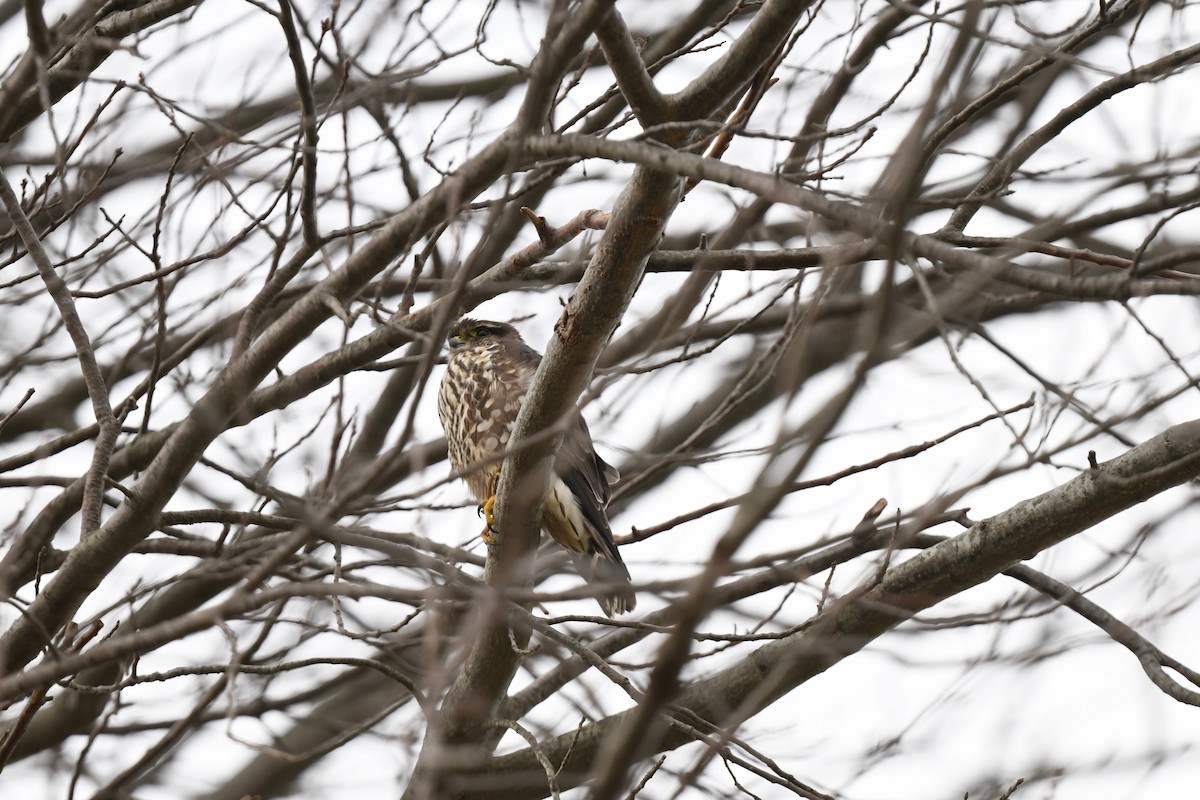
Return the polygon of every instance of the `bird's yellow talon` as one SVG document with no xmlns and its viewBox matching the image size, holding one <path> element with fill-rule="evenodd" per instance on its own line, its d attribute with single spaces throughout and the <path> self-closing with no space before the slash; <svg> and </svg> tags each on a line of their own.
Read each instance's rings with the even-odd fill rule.
<svg viewBox="0 0 1200 800">
<path fill-rule="evenodd" d="M 495 495 L 492 495 L 479 505 L 477 510 L 479 514 L 485 518 L 486 525 L 480 535 L 485 544 L 492 545 L 497 541 L 496 535 L 495 521 L 493 515 L 493 510 L 496 499 Z"/>
</svg>

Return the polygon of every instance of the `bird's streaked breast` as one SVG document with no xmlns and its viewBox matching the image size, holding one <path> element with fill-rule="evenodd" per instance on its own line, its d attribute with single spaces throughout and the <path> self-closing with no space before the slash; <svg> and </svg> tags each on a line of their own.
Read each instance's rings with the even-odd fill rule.
<svg viewBox="0 0 1200 800">
<path fill-rule="evenodd" d="M 466 476 L 467 483 L 476 497 L 483 499 L 493 493 L 495 481 L 499 474 L 502 458 L 510 440 L 513 426 L 525 396 L 525 387 L 516 365 L 507 364 L 495 345 L 471 348 L 452 354 L 440 386 L 438 401 L 439 415 L 447 435 L 448 451 L 452 467 L 466 471 L 479 463 L 478 470 Z"/>
</svg>

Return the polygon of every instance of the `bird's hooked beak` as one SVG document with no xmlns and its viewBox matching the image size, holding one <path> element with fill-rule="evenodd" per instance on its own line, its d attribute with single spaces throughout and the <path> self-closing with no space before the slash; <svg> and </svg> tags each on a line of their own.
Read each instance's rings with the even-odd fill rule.
<svg viewBox="0 0 1200 800">
<path fill-rule="evenodd" d="M 451 350 L 456 350 L 465 346 L 466 342 L 465 338 L 459 334 L 457 334 L 448 338 L 448 345 Z"/>
</svg>

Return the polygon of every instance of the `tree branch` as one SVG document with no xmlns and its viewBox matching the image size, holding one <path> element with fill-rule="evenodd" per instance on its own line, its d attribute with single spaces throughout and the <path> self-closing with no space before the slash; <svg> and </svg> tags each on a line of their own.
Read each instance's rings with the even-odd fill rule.
<svg viewBox="0 0 1200 800">
<path fill-rule="evenodd" d="M 926 608 L 990 579 L 1019 563 L 1133 506 L 1200 475 L 1200 419 L 1172 427 L 1113 460 L 1098 465 L 1065 484 L 978 523 L 960 535 L 932 547 L 889 569 L 879 584 L 852 601 L 835 605 L 798 633 L 763 646 L 728 669 L 690 685 L 681 694 L 675 706 L 720 728 L 735 726 Z M 489 760 L 455 787 L 462 798 L 472 800 L 516 800 L 545 797 L 545 780 L 538 758 L 527 749 Z M 636 710 L 629 710 L 542 743 L 541 752 L 560 767 L 558 786 L 563 790 L 577 786 L 584 780 L 605 736 L 621 727 Z M 645 741 L 635 757 L 642 758 L 687 744 L 692 737 L 668 727 L 658 741 Z"/>
</svg>

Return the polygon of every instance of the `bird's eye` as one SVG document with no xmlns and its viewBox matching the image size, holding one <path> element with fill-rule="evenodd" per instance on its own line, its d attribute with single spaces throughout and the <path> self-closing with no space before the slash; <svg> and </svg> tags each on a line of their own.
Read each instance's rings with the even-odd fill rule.
<svg viewBox="0 0 1200 800">
<path fill-rule="evenodd" d="M 484 327 L 480 327 L 474 330 L 474 334 L 476 337 L 481 338 L 489 336 L 491 332 L 488 328 Z"/>
</svg>

